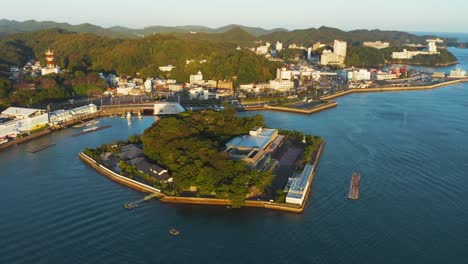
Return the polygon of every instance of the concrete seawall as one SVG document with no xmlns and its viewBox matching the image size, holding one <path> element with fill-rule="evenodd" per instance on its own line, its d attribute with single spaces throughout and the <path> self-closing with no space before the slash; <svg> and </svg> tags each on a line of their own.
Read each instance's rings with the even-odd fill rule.
<svg viewBox="0 0 468 264">
<path fill-rule="evenodd" d="M 392 87 L 370 88 L 364 88 L 350 89 L 346 91 L 331 95 L 327 96 L 321 97 L 322 100 L 328 100 L 333 99 L 350 94 L 355 93 L 378 92 L 404 91 L 425 90 L 435 89 L 438 88 L 450 85 L 457 84 L 465 82 L 468 82 L 468 79 L 456 79 L 458 80 L 454 80 L 427 86 L 421 86 L 399 87 Z"/>
<path fill-rule="evenodd" d="M 84 162 L 98 171 L 110 179 L 130 188 L 146 193 L 160 192 L 160 190 L 125 177 L 114 172 L 99 164 L 94 160 L 85 154 L 80 152 L 79 158 Z M 305 201 L 301 207 L 293 205 L 260 201 L 247 200 L 244 206 L 247 207 L 263 208 L 297 213 L 302 213 L 310 193 L 311 186 L 315 173 L 315 169 L 311 173 L 313 174 L 309 179 L 309 187 L 307 190 Z M 169 203 L 189 204 L 208 205 L 229 206 L 233 204 L 227 199 L 205 198 L 183 197 L 167 196 L 162 193 L 158 197 L 162 202 Z M 314 164 L 318 164 L 325 144 L 324 142 L 319 148 Z"/>
<path fill-rule="evenodd" d="M 51 130 L 48 128 L 45 129 L 39 132 L 20 138 L 14 140 L 0 145 L 0 150 L 8 148 L 18 144 L 21 144 L 26 142 L 51 133 Z"/>
<path fill-rule="evenodd" d="M 301 109 L 289 107 L 273 106 L 269 106 L 255 107 L 245 108 L 246 111 L 258 111 L 267 110 L 285 112 L 304 114 L 311 114 L 323 111 L 332 108 L 336 107 L 339 103 L 332 101 L 330 102 L 326 102 L 328 103 L 309 109 Z"/>
</svg>

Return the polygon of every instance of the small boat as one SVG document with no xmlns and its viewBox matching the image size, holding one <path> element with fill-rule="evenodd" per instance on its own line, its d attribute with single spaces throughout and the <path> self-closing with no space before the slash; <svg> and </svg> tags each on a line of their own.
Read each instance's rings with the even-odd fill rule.
<svg viewBox="0 0 468 264">
<path fill-rule="evenodd" d="M 173 228 L 172 227 L 169 231 L 170 234 L 174 236 L 176 236 L 180 234 L 180 231 L 176 230 L 178 229 Z"/>
<path fill-rule="evenodd" d="M 130 112 L 127 112 L 127 116 L 126 114 L 127 119 L 130 119 L 132 116 Z"/>
<path fill-rule="evenodd" d="M 95 126 L 93 127 L 91 127 L 83 130 L 83 132 L 88 132 L 93 131 L 98 129 L 100 127 Z"/>
<path fill-rule="evenodd" d="M 124 112 L 121 116 L 121 119 L 125 119 L 125 114 Z"/>
<path fill-rule="evenodd" d="M 74 128 L 80 128 L 85 126 L 85 123 L 83 122 L 81 122 L 77 124 L 72 126 Z"/>
<path fill-rule="evenodd" d="M 90 126 L 94 124 L 97 124 L 101 121 L 97 120 L 92 120 L 88 122 L 84 125 L 86 126 Z"/>
<path fill-rule="evenodd" d="M 142 118 L 141 112 L 138 112 L 138 119 L 141 120 Z"/>
</svg>

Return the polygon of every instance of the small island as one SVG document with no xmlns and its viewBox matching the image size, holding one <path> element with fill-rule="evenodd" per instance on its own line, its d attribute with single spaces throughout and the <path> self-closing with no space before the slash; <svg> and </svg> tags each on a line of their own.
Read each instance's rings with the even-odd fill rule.
<svg viewBox="0 0 468 264">
<path fill-rule="evenodd" d="M 125 185 L 154 195 L 164 202 L 221 205 L 236 207 L 248 206 L 269 208 L 295 212 L 303 211 L 316 168 L 324 143 L 321 137 L 305 135 L 301 132 L 265 128 L 265 122 L 261 115 L 250 117 L 237 117 L 235 110 L 228 106 L 222 111 L 207 110 L 198 112 L 184 112 L 180 114 L 163 118 L 144 131 L 141 136 L 136 135 L 129 137 L 127 141 L 121 141 L 103 145 L 94 149 L 85 149 L 80 155 L 81 159 L 105 175 Z"/>
</svg>

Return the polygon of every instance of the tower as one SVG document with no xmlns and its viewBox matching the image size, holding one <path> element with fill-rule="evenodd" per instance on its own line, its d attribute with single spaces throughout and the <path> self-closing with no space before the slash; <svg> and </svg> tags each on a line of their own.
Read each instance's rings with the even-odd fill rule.
<svg viewBox="0 0 468 264">
<path fill-rule="evenodd" d="M 52 69 L 50 68 L 55 68 L 54 60 L 54 56 L 53 52 L 49 47 L 46 52 L 45 52 L 47 64 L 47 68 Z"/>
</svg>

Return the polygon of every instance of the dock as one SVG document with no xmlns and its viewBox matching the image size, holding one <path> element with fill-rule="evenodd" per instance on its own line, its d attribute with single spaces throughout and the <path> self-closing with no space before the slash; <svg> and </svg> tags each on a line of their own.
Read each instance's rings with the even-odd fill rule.
<svg viewBox="0 0 468 264">
<path fill-rule="evenodd" d="M 49 143 L 51 144 L 46 144 L 33 149 L 27 152 L 32 153 L 36 153 L 51 147 L 57 145 L 54 143 Z"/>
<path fill-rule="evenodd" d="M 359 187 L 361 175 L 358 173 L 353 173 L 351 178 L 350 187 L 348 195 L 348 198 L 353 200 L 357 200 L 359 197 Z"/>
<path fill-rule="evenodd" d="M 85 131 L 75 134 L 71 135 L 74 137 L 76 137 L 88 134 L 102 130 L 113 127 L 110 125 L 104 125 L 106 126 L 98 127 L 98 128 L 87 131 Z"/>
<path fill-rule="evenodd" d="M 158 192 L 154 192 L 154 193 L 148 195 L 143 198 L 136 201 L 131 202 L 127 203 L 124 204 L 123 207 L 129 210 L 131 210 L 137 207 L 138 207 L 141 202 L 147 201 L 155 197 L 157 197 L 161 195 L 162 194 Z"/>
</svg>

